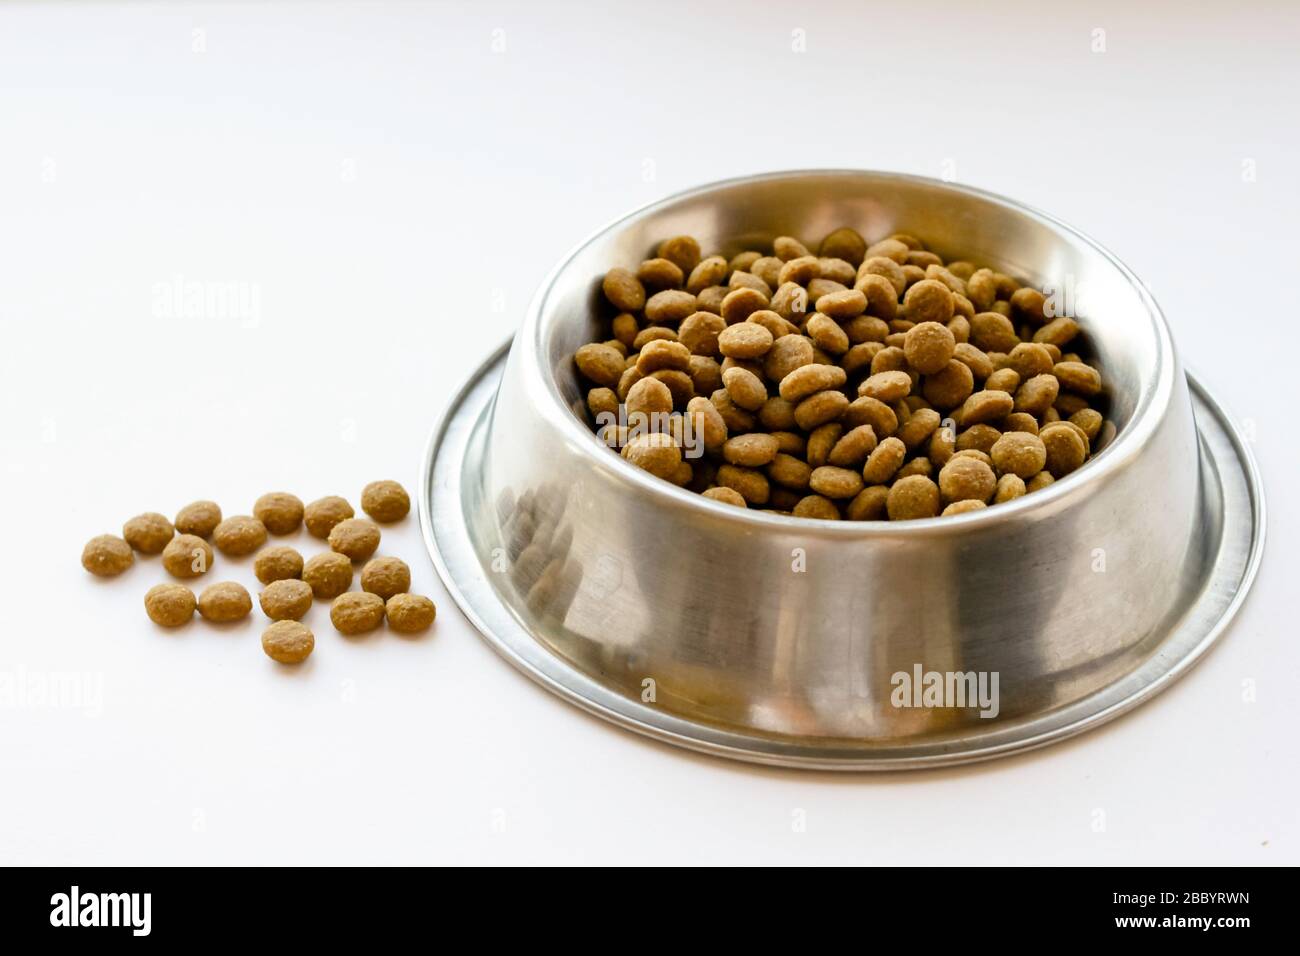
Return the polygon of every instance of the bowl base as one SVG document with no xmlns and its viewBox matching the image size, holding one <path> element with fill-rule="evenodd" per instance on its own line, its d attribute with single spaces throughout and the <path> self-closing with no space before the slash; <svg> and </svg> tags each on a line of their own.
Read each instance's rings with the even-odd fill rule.
<svg viewBox="0 0 1300 956">
<path fill-rule="evenodd" d="M 1217 520 L 1217 550 L 1206 563 L 1206 577 L 1166 619 L 1177 622 L 1146 658 L 1099 690 L 1066 706 L 1017 716 L 1014 720 L 952 733 L 882 742 L 785 737 L 688 720 L 608 686 L 549 649 L 546 637 L 531 635 L 488 580 L 465 515 L 466 476 L 475 474 L 476 449 L 501 376 L 509 346 L 508 340 L 473 373 L 456 393 L 429 440 L 419 496 L 420 523 L 433 562 L 450 595 L 490 646 L 524 673 L 560 697 L 625 728 L 696 751 L 763 764 L 813 769 L 856 770 L 900 770 L 973 762 L 1039 747 L 1096 727 L 1154 696 L 1191 668 L 1222 635 L 1252 585 L 1264 546 L 1264 504 L 1259 474 L 1246 443 L 1225 412 L 1192 374 L 1188 374 L 1209 503 Z"/>
</svg>

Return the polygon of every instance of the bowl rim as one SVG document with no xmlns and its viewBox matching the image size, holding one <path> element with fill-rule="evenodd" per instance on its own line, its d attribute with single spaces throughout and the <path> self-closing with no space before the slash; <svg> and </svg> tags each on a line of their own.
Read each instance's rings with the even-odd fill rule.
<svg viewBox="0 0 1300 956">
<path fill-rule="evenodd" d="M 1173 394 L 1178 362 L 1166 318 L 1145 284 L 1124 262 L 1091 236 L 1042 210 L 980 188 L 912 174 L 889 171 L 835 167 L 782 170 L 727 178 L 688 188 L 639 206 L 607 223 L 582 239 L 549 271 L 529 303 L 515 345 L 523 345 L 523 364 L 527 374 L 538 376 L 562 423 L 560 427 L 576 448 L 591 450 L 591 464 L 619 483 L 629 482 L 667 506 L 687 508 L 731 523 L 788 532 L 816 532 L 837 537 L 915 537 L 962 532 L 1013 520 L 1079 495 L 1126 467 L 1140 452 L 1163 420 Z M 1129 422 L 1107 446 L 1080 468 L 1046 488 L 988 508 L 962 514 L 904 521 L 853 521 L 802 517 L 729 505 L 679 487 L 640 469 L 609 449 L 564 400 L 552 370 L 543 367 L 543 312 L 558 280 L 575 258 L 595 241 L 629 223 L 687 199 L 734 186 L 807 177 L 857 177 L 865 174 L 887 181 L 929 186 L 981 199 L 1003 207 L 1084 243 L 1115 268 L 1136 292 L 1155 335 L 1156 353 L 1151 384 L 1139 395 Z"/>
</svg>

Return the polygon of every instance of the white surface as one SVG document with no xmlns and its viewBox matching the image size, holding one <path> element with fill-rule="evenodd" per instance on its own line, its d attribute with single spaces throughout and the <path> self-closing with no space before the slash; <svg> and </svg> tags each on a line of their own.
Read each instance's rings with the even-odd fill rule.
<svg viewBox="0 0 1300 956">
<path fill-rule="evenodd" d="M 0 861 L 25 863 L 450 862 L 1300 863 L 1296 737 L 1300 652 L 1287 573 L 1295 561 L 1293 374 L 1295 303 L 1297 14 L 1273 5 L 1051 8 L 838 4 L 792 12 L 789 5 L 726 2 L 544 11 L 540 5 L 6 5 L 0 9 L 0 460 L 4 497 L 0 670 L 11 682 L 87 673 L 97 708 L 8 697 L 0 713 Z M 837 776 L 760 769 L 689 755 L 612 728 L 547 695 L 498 659 L 458 616 L 424 554 L 415 518 L 384 534 L 383 551 L 404 557 L 440 612 L 430 636 L 345 641 L 314 607 L 317 653 L 298 671 L 274 666 L 259 649 L 260 614 L 223 632 L 199 621 L 172 635 L 146 621 L 140 597 L 164 576 L 154 558 L 105 583 L 79 568 L 82 543 L 135 514 L 210 496 L 237 514 L 267 489 L 356 497 L 366 480 L 395 476 L 414 492 L 427 430 L 453 385 L 509 330 L 552 261 L 591 230 L 626 209 L 687 186 L 736 174 L 801 166 L 860 166 L 949 175 L 1049 210 L 1102 240 L 1148 281 L 1170 318 L 1183 356 L 1248 423 L 1271 495 L 1270 547 L 1255 593 L 1221 647 L 1174 689 L 1109 727 L 1045 751 L 968 769 L 890 776 Z M 254 322 L 215 314 L 170 318 L 156 287 L 180 278 L 209 287 L 231 281 L 261 298 Z M 209 578 L 254 582 L 249 563 L 221 559 Z M 1105 29 L 1106 52 L 1091 53 L 1095 27 Z"/>
</svg>

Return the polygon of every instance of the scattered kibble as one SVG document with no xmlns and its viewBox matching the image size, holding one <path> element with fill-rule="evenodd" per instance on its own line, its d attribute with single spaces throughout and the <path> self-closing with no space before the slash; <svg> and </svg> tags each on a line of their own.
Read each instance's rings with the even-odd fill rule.
<svg viewBox="0 0 1300 956">
<path fill-rule="evenodd" d="M 845 226 L 826 236 L 815 255 L 795 236 L 775 238 L 771 255 L 755 248 L 727 257 L 706 253 L 689 235 L 670 238 L 633 271 L 629 262 L 608 271 L 601 288 L 611 308 L 608 338 L 578 348 L 574 363 L 590 387 L 585 401 L 602 437 L 635 466 L 722 503 L 822 519 L 911 520 L 972 512 L 1040 490 L 1083 465 L 1104 433 L 1102 373 L 1083 356 L 1083 330 L 1073 317 L 1049 316 L 1046 296 L 1000 272 L 965 261 L 946 263 L 913 236 L 898 234 L 871 243 Z"/>
<path fill-rule="evenodd" d="M 342 497 L 328 496 L 304 506 L 297 496 L 281 491 L 262 495 L 254 505 L 253 514 L 224 518 L 216 502 L 198 500 L 179 510 L 174 523 L 155 511 L 141 514 L 125 522 L 122 538 L 104 534 L 91 539 L 83 549 L 82 563 L 86 570 L 102 578 L 118 575 L 133 565 L 136 553 L 161 555 L 161 567 L 174 577 L 190 579 L 205 575 L 213 563 L 213 546 L 232 557 L 256 553 L 252 570 L 264 587 L 257 597 L 263 613 L 274 622 L 261 636 L 264 653 L 280 663 L 300 663 L 314 651 L 314 634 L 300 622 L 317 599 L 331 600 L 330 619 L 341 633 L 352 635 L 374 630 L 387 618 L 393 631 L 412 634 L 429 628 L 437 613 L 430 598 L 409 593 L 411 570 L 401 559 L 390 556 L 372 558 L 382 535 L 375 521 L 391 522 L 403 519 L 410 511 L 409 495 L 397 481 L 383 480 L 365 485 L 361 505 L 371 520 L 355 518 L 351 506 Z M 189 587 L 173 583 L 156 584 L 143 596 L 147 616 L 161 627 L 176 628 L 193 619 L 195 612 L 211 623 L 241 621 L 252 610 L 252 599 L 243 584 L 225 580 L 206 587 L 197 597 Z M 327 539 L 332 550 L 306 559 L 292 546 L 263 547 L 269 534 L 292 534 L 304 523 L 311 534 Z M 688 386 L 664 375 L 679 371 L 669 349 L 667 362 L 651 371 L 660 377 L 647 379 L 664 388 L 670 401 Z M 728 268 L 724 261 L 698 262 L 692 271 L 695 283 L 710 283 Z M 610 284 L 616 295 L 633 298 L 638 278 L 628 275 Z M 361 572 L 361 592 L 348 592 L 354 576 L 354 561 L 367 561 Z M 689 258 L 689 243 L 669 247 L 678 258 Z M 1071 428 L 1082 434 L 1093 424 L 1082 418 Z M 617 410 L 619 397 L 610 389 L 610 408 Z"/>
<path fill-rule="evenodd" d="M 208 500 L 200 500 L 187 505 L 178 512 L 174 524 L 177 533 L 194 535 L 203 538 L 210 537 L 222 520 L 222 511 L 216 503 Z"/>
<path fill-rule="evenodd" d="M 294 548 L 287 546 L 273 546 L 259 551 L 254 559 L 253 569 L 258 581 L 265 585 L 282 580 L 302 577 L 304 562 L 302 555 Z"/>
<path fill-rule="evenodd" d="M 173 524 L 164 516 L 153 512 L 148 512 L 137 516 L 127 521 L 123 527 L 123 539 L 136 551 L 151 555 L 161 553 L 169 541 L 173 538 L 175 531 Z"/>
<path fill-rule="evenodd" d="M 416 633 L 429 627 L 435 619 L 436 609 L 434 602 L 425 596 L 406 593 L 392 595 L 386 602 L 386 616 L 390 629 L 403 633 Z"/>
<path fill-rule="evenodd" d="M 344 592 L 351 586 L 354 570 L 352 560 L 345 555 L 330 551 L 313 556 L 305 562 L 301 579 L 308 584 L 316 598 L 329 600 Z"/>
<path fill-rule="evenodd" d="M 344 498 L 337 496 L 325 496 L 306 505 L 304 511 L 304 522 L 310 534 L 321 539 L 326 539 L 336 524 L 355 515 L 351 506 Z"/>
<path fill-rule="evenodd" d="M 273 492 L 262 496 L 255 502 L 253 510 L 254 517 L 261 521 L 267 531 L 276 535 L 285 535 L 294 532 L 302 523 L 304 515 L 304 505 L 298 497 L 284 492 Z"/>
<path fill-rule="evenodd" d="M 374 558 L 367 562 L 361 572 L 360 583 L 362 590 L 378 595 L 385 600 L 397 594 L 407 592 L 410 587 L 411 580 L 409 568 L 405 562 L 395 557 L 387 556 Z"/>
<path fill-rule="evenodd" d="M 189 588 L 179 584 L 163 583 L 153 587 L 145 594 L 144 603 L 147 614 L 152 621 L 164 627 L 177 627 L 191 620 L 196 609 L 196 597 Z"/>
<path fill-rule="evenodd" d="M 235 557 L 251 554 L 265 543 L 268 531 L 262 521 L 254 517 L 241 515 L 225 518 L 215 529 L 212 536 L 213 544 L 225 555 Z"/>
<path fill-rule="evenodd" d="M 225 623 L 242 619 L 251 611 L 252 603 L 250 595 L 244 587 L 236 582 L 227 581 L 213 584 L 204 589 L 198 597 L 197 606 L 199 614 L 206 620 L 216 623 Z"/>
<path fill-rule="evenodd" d="M 123 539 L 113 535 L 100 535 L 91 539 L 84 547 L 81 559 L 83 567 L 92 574 L 102 577 L 113 577 L 127 570 L 135 562 L 131 546 Z"/>
<path fill-rule="evenodd" d="M 301 663 L 311 654 L 315 646 L 314 635 L 310 629 L 296 620 L 281 620 L 272 624 L 262 635 L 262 646 L 265 653 L 278 663 L 291 664 Z"/>
<path fill-rule="evenodd" d="M 275 581 L 266 586 L 259 596 L 259 604 L 266 616 L 272 620 L 300 620 L 313 605 L 313 592 L 311 586 L 302 580 L 289 578 Z"/>
<path fill-rule="evenodd" d="M 354 635 L 367 632 L 376 628 L 383 622 L 385 613 L 385 601 L 379 595 L 363 591 L 344 593 L 335 598 L 330 608 L 330 619 L 337 630 L 346 635 Z"/>
<path fill-rule="evenodd" d="M 376 522 L 391 523 L 402 519 L 409 513 L 410 507 L 409 495 L 400 483 L 390 480 L 380 480 L 366 485 L 361 496 L 361 506 L 363 511 Z"/>
<path fill-rule="evenodd" d="M 379 528 L 370 520 L 358 518 L 350 518 L 340 522 L 329 532 L 328 541 L 331 550 L 344 555 L 355 561 L 363 561 L 370 557 L 378 547 L 381 535 Z"/>
<path fill-rule="evenodd" d="M 180 534 L 171 540 L 162 552 L 162 564 L 165 570 L 176 578 L 188 579 L 198 577 L 207 572 L 213 561 L 213 552 L 211 546 L 203 538 L 190 534 Z"/>
</svg>

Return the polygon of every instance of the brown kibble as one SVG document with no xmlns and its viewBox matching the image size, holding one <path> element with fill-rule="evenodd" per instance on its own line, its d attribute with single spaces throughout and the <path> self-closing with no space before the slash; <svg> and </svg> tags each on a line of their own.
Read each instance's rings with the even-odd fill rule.
<svg viewBox="0 0 1300 956">
<path fill-rule="evenodd" d="M 262 496 L 255 502 L 253 510 L 255 518 L 261 521 L 267 531 L 274 534 L 283 535 L 295 532 L 302 522 L 304 511 L 304 506 L 300 499 L 290 493 L 274 492 Z"/>
<path fill-rule="evenodd" d="M 1088 449 L 1087 443 L 1075 426 L 1062 422 L 1057 422 L 1044 427 L 1038 435 L 1045 447 L 1046 459 L 1045 470 L 1057 479 L 1064 477 L 1080 467 L 1086 458 Z"/>
<path fill-rule="evenodd" d="M 1080 331 L 1078 324 L 1072 319 L 1064 316 L 1055 319 L 1036 331 L 1033 336 L 1033 341 L 1040 344 L 1051 345 L 1061 348 L 1075 339 Z"/>
<path fill-rule="evenodd" d="M 181 534 L 172 539 L 163 550 L 161 562 L 164 569 L 173 576 L 184 579 L 194 578 L 202 575 L 211 567 L 213 560 L 213 551 L 205 540 L 195 535 Z"/>
<path fill-rule="evenodd" d="M 427 629 L 434 621 L 436 614 L 436 608 L 433 600 L 421 595 L 405 593 L 394 595 L 387 600 L 386 611 L 388 625 L 391 630 L 401 633 L 414 633 Z"/>
<path fill-rule="evenodd" d="M 845 515 L 849 520 L 859 521 L 870 520 L 881 520 L 887 517 L 887 501 L 889 489 L 886 485 L 873 485 L 865 488 L 846 506 Z"/>
<path fill-rule="evenodd" d="M 236 557 L 251 554 L 265 543 L 268 531 L 261 521 L 254 517 L 241 515 L 229 517 L 223 520 L 213 532 L 213 543 L 224 555 Z"/>
<path fill-rule="evenodd" d="M 592 343 L 580 347 L 575 354 L 575 361 L 581 373 L 598 386 L 612 387 L 616 385 L 624 369 L 624 357 L 619 351 L 608 345 Z"/>
<path fill-rule="evenodd" d="M 840 520 L 840 513 L 834 502 L 823 496 L 814 494 L 803 497 L 795 505 L 791 513 L 798 517 L 822 520 Z"/>
<path fill-rule="evenodd" d="M 871 245 L 847 226 L 826 237 L 816 255 L 791 235 L 776 238 L 771 256 L 753 250 L 701 258 L 699 243 L 683 235 L 662 242 L 658 256 L 635 269 L 611 268 L 601 284 L 610 307 L 597 317 L 612 339 L 584 346 L 574 358 L 584 375 L 585 409 L 600 439 L 637 466 L 688 490 L 730 503 L 804 517 L 858 520 L 960 514 L 1031 492 L 1085 461 L 1106 425 L 1089 401 L 1102 391 L 1101 377 L 1082 351 L 1062 351 L 1078 334 L 1077 322 L 1046 317 L 1046 297 L 1002 273 L 962 259 L 946 263 L 914 236 L 899 232 Z M 694 463 L 682 460 L 689 430 L 699 435 L 706 457 Z M 655 414 L 654 430 L 609 424 L 623 413 L 636 420 Z"/>
<path fill-rule="evenodd" d="M 912 378 L 904 371 L 882 371 L 870 376 L 859 385 L 858 392 L 859 396 L 870 397 L 886 403 L 891 403 L 907 396 L 911 392 Z"/>
<path fill-rule="evenodd" d="M 997 312 L 984 312 L 975 314 L 970 320 L 970 343 L 986 353 L 997 352 L 1009 353 L 1020 341 L 1010 320 Z"/>
<path fill-rule="evenodd" d="M 301 578 L 304 564 L 301 554 L 290 546 L 276 546 L 259 551 L 255 558 L 253 567 L 255 576 L 264 585 L 280 580 Z"/>
<path fill-rule="evenodd" d="M 939 372 L 944 369 L 953 356 L 956 342 L 952 332 L 944 325 L 931 321 L 925 321 L 914 326 L 906 332 L 903 348 L 908 362 L 912 368 L 923 374 L 931 374 Z"/>
<path fill-rule="evenodd" d="M 144 513 L 129 520 L 124 524 L 122 537 L 131 548 L 142 553 L 151 555 L 160 553 L 174 536 L 175 530 L 171 522 L 159 513 Z"/>
<path fill-rule="evenodd" d="M 801 400 L 796 406 L 794 412 L 796 424 L 802 429 L 810 431 L 825 423 L 837 420 L 849 406 L 849 399 L 840 391 L 828 389 Z"/>
<path fill-rule="evenodd" d="M 773 337 L 770 331 L 761 324 L 750 322 L 740 322 L 725 329 L 718 335 L 718 349 L 725 356 L 738 359 L 757 359 L 766 354 L 773 344 Z"/>
<path fill-rule="evenodd" d="M 992 497 L 996 489 L 997 479 L 991 467 L 983 461 L 970 457 L 955 455 L 939 472 L 939 486 L 944 501 L 949 503 L 969 499 L 974 499 L 986 502 Z"/>
<path fill-rule="evenodd" d="M 1056 400 L 1059 390 L 1059 383 L 1056 377 L 1050 374 L 1041 374 L 1032 377 L 1021 384 L 1015 395 L 1014 410 L 1039 416 L 1049 409 Z"/>
<path fill-rule="evenodd" d="M 330 609 L 330 619 L 334 626 L 340 633 L 351 636 L 374 630 L 383 622 L 385 614 L 385 599 L 377 594 L 363 591 L 344 593 L 335 598 Z"/>
<path fill-rule="evenodd" d="M 259 596 L 259 604 L 265 615 L 273 621 L 286 620 L 300 620 L 310 608 L 313 602 L 313 588 L 305 581 L 294 579 L 283 579 L 273 582 L 265 587 Z"/>
<path fill-rule="evenodd" d="M 948 322 L 954 314 L 954 303 L 952 291 L 941 282 L 933 279 L 923 279 L 910 287 L 905 294 L 903 302 L 904 313 L 910 321 L 917 323 L 932 322 L 943 324 Z"/>
<path fill-rule="evenodd" d="M 1095 396 L 1101 392 L 1101 374 L 1094 368 L 1081 362 L 1069 361 L 1062 361 L 1053 366 L 1052 373 L 1057 379 L 1061 387 L 1082 396 Z"/>
<path fill-rule="evenodd" d="M 242 619 L 251 611 L 252 603 L 249 593 L 242 585 L 236 582 L 220 582 L 211 585 L 204 589 L 197 599 L 197 610 L 204 619 L 214 623 L 226 623 Z"/>
<path fill-rule="evenodd" d="M 699 263 L 701 258 L 701 250 L 698 241 L 691 236 L 681 235 L 662 241 L 657 250 L 657 256 L 675 264 L 683 275 L 689 275 Z"/>
<path fill-rule="evenodd" d="M 337 496 L 326 496 L 308 504 L 304 511 L 304 522 L 309 533 L 318 538 L 325 540 L 338 522 L 354 517 L 354 510 L 344 498 Z"/>
<path fill-rule="evenodd" d="M 628 391 L 626 401 L 629 424 L 638 424 L 636 417 L 670 413 L 673 408 L 674 403 L 671 391 L 664 383 L 653 377 L 639 379 Z"/>
<path fill-rule="evenodd" d="M 371 556 L 377 548 L 381 537 L 380 529 L 371 521 L 361 518 L 350 518 L 340 522 L 331 530 L 327 540 L 331 549 L 336 552 L 345 555 L 355 561 L 365 560 Z"/>
<path fill-rule="evenodd" d="M 174 523 L 176 533 L 193 535 L 203 538 L 209 537 L 222 520 L 222 513 L 220 508 L 214 501 L 200 500 L 187 505 L 178 512 Z"/>
<path fill-rule="evenodd" d="M 165 583 L 151 587 L 144 597 L 144 604 L 149 618 L 157 624 L 167 627 L 177 627 L 191 620 L 197 605 L 195 596 L 191 590 L 183 585 Z"/>
<path fill-rule="evenodd" d="M 860 265 L 866 253 L 867 244 L 859 233 L 848 227 L 841 227 L 829 233 L 823 240 L 819 248 L 819 254 L 824 257 L 842 259 L 854 266 Z"/>
<path fill-rule="evenodd" d="M 755 468 L 768 464 L 777 456 L 779 449 L 779 441 L 770 434 L 758 433 L 752 433 L 733 437 L 726 441 L 722 449 L 724 458 L 732 464 Z"/>
<path fill-rule="evenodd" d="M 956 417 L 961 425 L 966 426 L 1000 420 L 1013 411 L 1015 404 L 1011 394 L 1002 391 L 987 389 L 971 394 L 963 404 Z"/>
<path fill-rule="evenodd" d="M 939 513 L 940 501 L 940 492 L 938 486 L 930 478 L 919 475 L 914 475 L 898 479 L 890 488 L 887 496 L 886 507 L 889 520 L 911 520 L 935 517 Z"/>
<path fill-rule="evenodd" d="M 1037 435 L 1017 431 L 1004 433 L 994 444 L 989 454 L 996 469 L 1003 474 L 1012 474 L 1024 479 L 1030 478 L 1044 468 L 1046 461 L 1046 450 L 1042 441 Z"/>
<path fill-rule="evenodd" d="M 409 591 L 411 580 L 409 568 L 405 562 L 396 557 L 386 556 L 370 559 L 362 569 L 360 583 L 362 590 L 379 595 L 386 600 L 394 595 Z"/>
<path fill-rule="evenodd" d="M 351 585 L 354 571 L 351 559 L 345 555 L 333 552 L 326 552 L 312 556 L 306 561 L 302 574 L 302 580 L 309 585 L 315 597 L 319 599 L 331 599 L 346 591 Z"/>
<path fill-rule="evenodd" d="M 265 653 L 275 661 L 286 664 L 294 664 L 302 662 L 311 654 L 314 647 L 314 636 L 306 626 L 295 620 L 281 620 L 272 624 L 262 635 L 262 645 Z"/>
<path fill-rule="evenodd" d="M 718 354 L 718 335 L 727 327 L 723 317 L 706 312 L 696 312 L 682 321 L 678 331 L 678 341 L 688 349 L 693 356 L 714 356 Z"/>
<path fill-rule="evenodd" d="M 1008 473 L 1003 475 L 999 478 L 994 498 L 994 503 L 1002 503 L 1023 496 L 1026 492 L 1026 485 L 1024 480 L 1017 475 Z"/>
<path fill-rule="evenodd" d="M 906 456 L 906 447 L 900 439 L 891 436 L 882 440 L 870 454 L 863 468 L 862 476 L 867 485 L 884 484 L 890 480 L 902 465 Z"/>
<path fill-rule="evenodd" d="M 767 478 L 762 472 L 736 465 L 724 464 L 718 468 L 716 479 L 719 485 L 730 488 L 740 494 L 749 505 L 765 505 L 769 499 L 771 491 Z"/>
<path fill-rule="evenodd" d="M 393 480 L 378 480 L 365 485 L 361 495 L 361 508 L 374 521 L 382 523 L 391 523 L 402 519 L 409 513 L 410 507 L 409 495 L 401 484 Z"/>
<path fill-rule="evenodd" d="M 662 478 L 670 478 L 677 472 L 682 460 L 680 450 L 669 435 L 655 432 L 636 435 L 624 447 L 622 453 L 624 458 L 634 465 Z"/>
<path fill-rule="evenodd" d="M 767 389 L 759 376 L 746 368 L 735 367 L 726 369 L 723 373 L 723 381 L 726 392 L 734 404 L 748 412 L 755 412 L 762 408 L 768 399 Z"/>
<path fill-rule="evenodd" d="M 602 283 L 602 289 L 607 299 L 622 312 L 637 312 L 643 308 L 646 300 L 645 288 L 635 274 L 625 268 L 615 267 L 608 271 Z"/>
<path fill-rule="evenodd" d="M 745 498 L 731 487 L 715 486 L 702 492 L 703 496 L 719 502 L 747 509 Z"/>
</svg>

